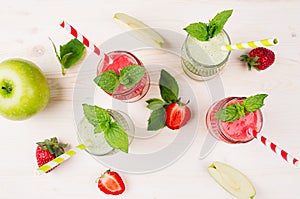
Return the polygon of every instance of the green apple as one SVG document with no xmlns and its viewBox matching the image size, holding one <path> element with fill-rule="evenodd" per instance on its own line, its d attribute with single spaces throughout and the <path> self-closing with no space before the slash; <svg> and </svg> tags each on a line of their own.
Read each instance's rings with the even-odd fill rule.
<svg viewBox="0 0 300 199">
<path fill-rule="evenodd" d="M 129 31 L 130 30 L 135 30 L 130 32 L 130 34 L 134 36 L 137 39 L 141 41 L 146 44 L 156 48 L 160 48 L 164 45 L 164 40 L 160 34 L 139 20 L 135 18 L 124 13 L 115 13 L 114 18 L 119 25 L 124 29 Z"/>
<path fill-rule="evenodd" d="M 239 199 L 253 199 L 256 194 L 256 191 L 254 187 L 250 181 L 246 176 L 236 169 L 226 164 L 219 162 L 214 162 L 208 167 L 208 171 L 214 180 L 228 192 L 234 196 Z"/>
<path fill-rule="evenodd" d="M 0 114 L 9 119 L 14 120 L 23 120 L 28 118 L 32 116 L 40 111 L 45 108 L 49 100 L 50 92 L 47 80 L 38 66 L 31 62 L 26 60 L 20 59 L 9 59 L 0 63 Z"/>
</svg>

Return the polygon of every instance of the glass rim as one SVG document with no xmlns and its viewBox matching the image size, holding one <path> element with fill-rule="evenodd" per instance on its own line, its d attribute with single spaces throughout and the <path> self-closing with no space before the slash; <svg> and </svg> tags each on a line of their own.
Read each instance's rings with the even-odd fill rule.
<svg viewBox="0 0 300 199">
<path fill-rule="evenodd" d="M 220 136 L 227 141 L 231 143 L 247 143 L 253 140 L 254 138 L 254 136 L 253 135 L 250 139 L 243 141 L 235 140 L 225 135 L 223 128 L 221 126 L 221 120 L 218 120 L 217 125 L 220 130 Z M 247 98 L 245 97 L 229 97 L 224 99 L 229 99 L 229 101 L 225 100 L 220 106 L 220 109 L 225 107 L 228 104 L 234 100 L 242 100 Z M 260 109 L 256 111 L 259 113 L 260 119 L 261 124 L 258 130 L 258 132 L 259 134 L 263 126 L 263 118 L 262 111 Z"/>
<path fill-rule="evenodd" d="M 190 52 L 188 48 L 189 47 L 185 47 L 189 58 L 195 63 L 200 65 L 205 68 L 214 68 L 220 66 L 221 66 L 226 63 L 231 53 L 230 49 L 229 51 L 228 49 L 228 53 L 224 59 L 220 63 L 211 65 L 200 63 L 202 62 L 197 61 L 192 57 Z M 229 36 L 225 30 L 223 29 L 222 28 L 222 32 L 224 32 L 229 42 L 230 45 L 231 43 L 231 41 Z M 188 34 L 184 42 L 185 43 L 187 43 L 188 39 L 192 38 L 196 39 L 196 38 L 192 36 L 189 34 Z M 209 42 L 209 40 L 207 41 L 201 41 L 204 42 Z"/>
</svg>

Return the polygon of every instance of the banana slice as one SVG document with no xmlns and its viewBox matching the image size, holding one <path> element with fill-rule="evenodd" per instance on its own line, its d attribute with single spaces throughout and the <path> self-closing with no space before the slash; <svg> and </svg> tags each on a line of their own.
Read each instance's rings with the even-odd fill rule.
<svg viewBox="0 0 300 199">
<path fill-rule="evenodd" d="M 208 169 L 209 174 L 210 174 L 214 180 L 228 192 L 232 195 L 239 199 L 253 199 L 256 194 L 256 191 L 254 187 L 250 181 L 246 176 L 236 169 L 226 164 L 219 162 L 215 162 L 209 166 Z"/>
<path fill-rule="evenodd" d="M 151 28 L 142 22 L 135 18 L 128 15 L 124 13 L 115 13 L 114 18 L 119 25 L 124 29 L 127 31 L 131 30 L 135 30 L 136 31 L 131 31 L 132 36 L 144 43 L 152 47 L 159 48 L 163 47 L 164 41 L 164 40 L 161 35 Z"/>
</svg>

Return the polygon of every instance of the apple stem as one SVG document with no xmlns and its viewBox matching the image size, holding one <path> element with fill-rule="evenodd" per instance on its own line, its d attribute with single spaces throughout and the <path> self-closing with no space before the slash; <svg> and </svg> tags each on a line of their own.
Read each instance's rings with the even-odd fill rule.
<svg viewBox="0 0 300 199">
<path fill-rule="evenodd" d="M 62 74 L 64 77 L 65 73 L 65 69 L 62 65 L 61 69 L 62 67 Z"/>
<path fill-rule="evenodd" d="M 3 86 L 2 85 L 2 89 L 5 90 L 10 93 L 11 91 L 12 93 L 12 87 L 8 86 L 7 87 Z"/>
</svg>

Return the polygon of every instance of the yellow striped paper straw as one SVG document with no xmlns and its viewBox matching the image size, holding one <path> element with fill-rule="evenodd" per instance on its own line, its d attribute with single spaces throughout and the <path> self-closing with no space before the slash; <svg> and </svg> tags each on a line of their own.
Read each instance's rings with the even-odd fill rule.
<svg viewBox="0 0 300 199">
<path fill-rule="evenodd" d="M 231 45 L 229 44 L 220 48 L 223 50 L 232 50 L 241 49 L 239 50 L 250 48 L 265 47 L 270 46 L 274 46 L 278 44 L 278 39 L 276 38 L 270 38 L 272 39 L 267 39 L 256 41 L 252 41 L 243 43 L 231 44 Z"/>
<path fill-rule="evenodd" d="M 52 169 L 56 166 L 60 164 L 76 154 L 85 149 L 86 149 L 86 145 L 82 144 L 79 145 L 73 148 L 61 155 L 57 157 L 51 161 L 45 164 L 38 168 L 37 169 L 37 174 L 41 175 Z"/>
</svg>

